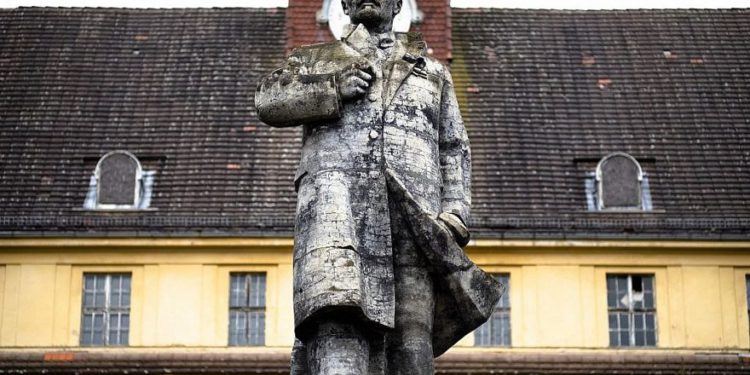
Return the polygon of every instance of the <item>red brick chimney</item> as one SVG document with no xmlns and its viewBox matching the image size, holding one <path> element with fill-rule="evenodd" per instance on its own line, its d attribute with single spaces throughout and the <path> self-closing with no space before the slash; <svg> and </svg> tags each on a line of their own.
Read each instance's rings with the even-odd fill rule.
<svg viewBox="0 0 750 375">
<path fill-rule="evenodd" d="M 411 31 L 421 32 L 426 40 L 429 50 L 434 57 L 447 63 L 451 58 L 451 48 L 452 44 L 450 0 L 416 0 L 417 6 L 424 16 L 422 22 L 418 24 L 412 24 Z M 288 50 L 301 45 L 332 41 L 334 37 L 330 31 L 327 23 L 321 23 L 317 21 L 316 15 L 323 5 L 323 0 L 289 0 L 287 12 L 287 44 Z"/>
</svg>

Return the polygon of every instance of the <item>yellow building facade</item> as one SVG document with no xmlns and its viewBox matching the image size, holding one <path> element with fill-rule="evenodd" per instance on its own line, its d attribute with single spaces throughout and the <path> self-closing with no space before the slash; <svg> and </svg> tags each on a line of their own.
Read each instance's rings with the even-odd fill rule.
<svg viewBox="0 0 750 375">
<path fill-rule="evenodd" d="M 132 277 L 129 348 L 228 348 L 229 276 L 231 272 L 258 272 L 266 274 L 265 346 L 245 349 L 288 351 L 293 341 L 291 239 L 213 239 L 209 238 L 149 239 L 82 238 L 76 239 L 0 239 L 0 345 L 4 348 L 79 348 L 83 273 L 130 273 Z M 750 244 L 745 242 L 531 241 L 504 241 L 478 240 L 469 245 L 466 253 L 487 272 L 509 274 L 512 346 L 474 348 L 473 335 L 469 335 L 453 350 L 623 350 L 609 348 L 606 276 L 612 274 L 646 274 L 654 276 L 657 325 L 657 346 L 645 350 L 744 351 L 750 349 L 746 279 L 750 273 Z"/>
</svg>

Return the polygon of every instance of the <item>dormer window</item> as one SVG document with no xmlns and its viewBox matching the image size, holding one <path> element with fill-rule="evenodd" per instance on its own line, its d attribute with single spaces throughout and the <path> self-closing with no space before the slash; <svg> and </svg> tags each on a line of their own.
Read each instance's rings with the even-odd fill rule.
<svg viewBox="0 0 750 375">
<path fill-rule="evenodd" d="M 149 207 L 153 182 L 154 172 L 143 170 L 139 161 L 134 155 L 126 151 L 113 151 L 103 156 L 98 162 L 90 181 L 89 188 L 83 208 L 92 209 L 144 209 Z"/>
<path fill-rule="evenodd" d="M 586 189 L 589 211 L 650 211 L 652 207 L 650 191 L 647 177 L 636 159 L 626 153 L 617 152 L 608 155 L 601 159 L 597 165 L 595 172 L 590 174 L 586 182 Z"/>
</svg>

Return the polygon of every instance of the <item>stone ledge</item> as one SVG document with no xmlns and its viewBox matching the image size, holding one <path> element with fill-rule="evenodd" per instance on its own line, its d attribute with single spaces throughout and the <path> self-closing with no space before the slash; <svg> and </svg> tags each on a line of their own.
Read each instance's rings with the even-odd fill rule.
<svg viewBox="0 0 750 375">
<path fill-rule="evenodd" d="M 127 373 L 132 374 L 195 374 L 200 373 L 223 374 L 249 373 L 262 374 L 288 374 L 290 356 L 287 350 L 245 350 L 151 349 L 124 348 L 120 349 L 28 349 L 0 350 L 0 374 L 16 373 L 95 374 Z M 592 373 L 625 374 L 743 374 L 750 372 L 750 354 L 737 352 L 635 351 L 506 351 L 498 352 L 457 350 L 443 355 L 437 360 L 436 374 L 569 374 Z"/>
</svg>

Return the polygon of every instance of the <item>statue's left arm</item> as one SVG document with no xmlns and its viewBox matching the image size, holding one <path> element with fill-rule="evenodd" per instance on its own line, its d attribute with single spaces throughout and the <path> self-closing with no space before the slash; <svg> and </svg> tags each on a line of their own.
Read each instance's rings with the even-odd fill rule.
<svg viewBox="0 0 750 375">
<path fill-rule="evenodd" d="M 458 104 L 451 75 L 446 69 L 445 78 L 442 91 L 439 130 L 439 142 L 440 166 L 442 175 L 443 185 L 441 200 L 442 212 L 457 216 L 464 228 L 452 228 L 466 231 L 466 238 L 462 240 L 462 233 L 457 233 L 459 242 L 468 242 L 468 232 L 467 228 L 470 217 L 471 193 L 470 189 L 471 171 L 471 160 L 469 142 Z M 451 223 L 447 222 L 450 226 L 455 227 Z"/>
<path fill-rule="evenodd" d="M 341 100 L 338 90 L 337 76 L 333 73 L 327 74 L 309 74 L 309 67 L 312 53 L 312 48 L 298 48 L 293 51 L 287 59 L 285 66 L 273 72 L 262 80 L 258 86 L 255 96 L 255 106 L 261 120 L 269 125 L 279 127 L 294 126 L 318 121 L 340 118 Z"/>
</svg>

